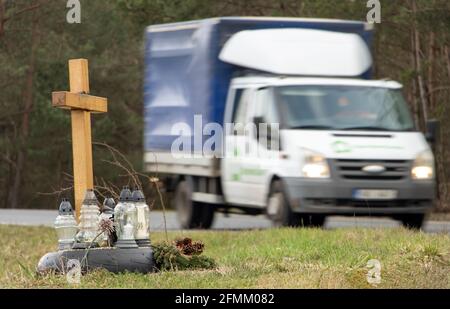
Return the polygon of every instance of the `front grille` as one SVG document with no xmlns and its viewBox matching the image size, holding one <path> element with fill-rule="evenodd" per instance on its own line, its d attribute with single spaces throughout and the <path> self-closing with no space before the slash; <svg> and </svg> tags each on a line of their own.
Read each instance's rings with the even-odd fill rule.
<svg viewBox="0 0 450 309">
<path fill-rule="evenodd" d="M 408 177 L 410 169 L 410 161 L 404 160 L 364 160 L 342 159 L 338 159 L 333 161 L 336 173 L 340 178 L 352 180 L 363 180 L 386 181 L 397 181 Z M 385 167 L 385 171 L 378 173 L 371 173 L 363 171 L 363 168 L 371 165 L 376 165 Z"/>
<path fill-rule="evenodd" d="M 383 208 L 388 207 L 386 208 L 395 207 L 413 207 L 422 206 L 425 202 L 421 200 L 402 200 L 380 201 L 365 201 L 353 200 L 343 199 L 339 199 L 335 202 L 337 206 L 346 206 L 366 208 Z"/>
</svg>

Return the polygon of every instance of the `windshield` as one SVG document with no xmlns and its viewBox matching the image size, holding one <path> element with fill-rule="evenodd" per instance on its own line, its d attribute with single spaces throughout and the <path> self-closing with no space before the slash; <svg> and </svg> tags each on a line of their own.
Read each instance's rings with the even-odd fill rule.
<svg viewBox="0 0 450 309">
<path fill-rule="evenodd" d="M 400 90 L 383 88 L 354 86 L 285 86 L 275 88 L 276 96 L 285 123 L 288 128 L 295 129 L 357 130 L 404 131 L 414 130 L 414 124 L 402 94 Z"/>
</svg>

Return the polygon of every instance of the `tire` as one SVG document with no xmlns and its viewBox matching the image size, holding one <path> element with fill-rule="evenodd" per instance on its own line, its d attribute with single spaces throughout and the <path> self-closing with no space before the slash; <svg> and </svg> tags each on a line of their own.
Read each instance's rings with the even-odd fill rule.
<svg viewBox="0 0 450 309">
<path fill-rule="evenodd" d="M 422 228 L 424 222 L 425 216 L 424 214 L 405 214 L 407 215 L 403 215 L 395 217 L 395 219 L 399 220 L 405 228 L 416 230 L 418 230 Z"/>
<path fill-rule="evenodd" d="M 326 215 L 310 214 L 302 214 L 300 217 L 300 225 L 304 227 L 318 228 L 322 228 L 324 225 L 326 219 Z"/>
<path fill-rule="evenodd" d="M 214 206 L 208 204 L 196 202 L 192 201 L 191 197 L 192 195 L 192 188 L 189 182 L 185 180 L 178 182 L 176 189 L 174 199 L 177 212 L 178 221 L 183 229 L 209 229 L 212 225 L 214 217 Z"/>
<path fill-rule="evenodd" d="M 283 189 L 282 182 L 278 180 L 273 181 L 267 203 L 267 210 L 273 209 L 270 214 L 268 211 L 268 217 L 272 222 L 273 226 L 278 227 L 296 227 L 300 226 L 300 216 L 292 211 L 285 193 Z"/>
</svg>

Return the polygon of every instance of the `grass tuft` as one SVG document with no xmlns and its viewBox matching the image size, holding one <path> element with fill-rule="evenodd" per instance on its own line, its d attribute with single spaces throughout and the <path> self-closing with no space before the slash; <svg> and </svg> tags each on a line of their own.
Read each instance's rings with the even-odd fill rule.
<svg viewBox="0 0 450 309">
<path fill-rule="evenodd" d="M 105 271 L 96 271 L 83 276 L 79 285 L 69 285 L 64 275 L 52 275 L 38 276 L 34 275 L 36 266 L 41 256 L 57 248 L 57 239 L 54 229 L 43 227 L 0 226 L 0 288 L 201 288 L 450 288 L 450 236 L 442 234 L 426 234 L 400 228 L 390 229 L 342 229 L 332 230 L 306 229 L 280 229 L 245 231 L 186 231 L 168 232 L 171 239 L 187 237 L 200 240 L 205 244 L 204 255 L 212 258 L 217 263 L 209 269 L 193 270 L 163 271 L 151 274 L 138 274 L 128 273 L 116 275 Z M 381 283 L 376 286 L 369 284 L 366 279 L 368 270 L 366 262 L 374 258 L 381 262 Z M 153 244 L 166 242 L 165 232 L 155 232 L 150 235 Z"/>
</svg>

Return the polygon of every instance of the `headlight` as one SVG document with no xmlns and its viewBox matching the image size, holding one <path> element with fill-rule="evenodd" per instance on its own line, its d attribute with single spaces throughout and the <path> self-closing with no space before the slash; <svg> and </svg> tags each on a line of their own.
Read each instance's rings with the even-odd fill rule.
<svg viewBox="0 0 450 309">
<path fill-rule="evenodd" d="M 421 180 L 432 179 L 434 176 L 434 157 L 431 151 L 430 150 L 426 150 L 418 155 L 414 161 L 411 173 L 412 173 L 412 178 L 417 180 Z"/>
<path fill-rule="evenodd" d="M 302 170 L 304 177 L 311 178 L 330 178 L 330 173 L 329 169 L 328 164 L 325 157 L 318 153 L 306 149 L 302 149 L 305 155 L 304 164 Z"/>
</svg>

